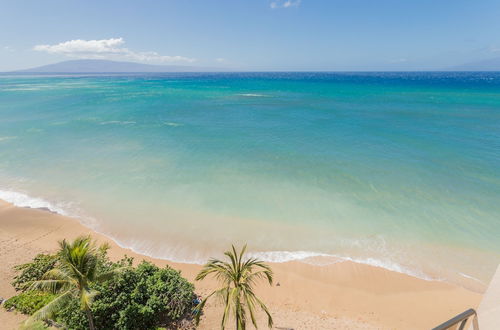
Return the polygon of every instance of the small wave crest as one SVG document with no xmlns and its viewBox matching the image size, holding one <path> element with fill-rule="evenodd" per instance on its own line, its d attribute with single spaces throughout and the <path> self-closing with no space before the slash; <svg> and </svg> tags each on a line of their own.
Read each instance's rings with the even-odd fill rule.
<svg viewBox="0 0 500 330">
<path fill-rule="evenodd" d="M 117 121 L 113 120 L 115 121 L 108 121 L 100 122 L 100 125 L 133 125 L 137 123 L 134 121 Z"/>
<path fill-rule="evenodd" d="M 238 96 L 249 97 L 267 97 L 267 95 L 254 93 L 243 93 L 241 94 L 237 94 Z"/>
<path fill-rule="evenodd" d="M 426 280 L 443 280 L 432 277 L 419 270 L 415 270 L 407 268 L 395 262 L 373 258 L 355 258 L 344 256 L 308 251 L 270 251 L 268 252 L 261 252 L 249 253 L 249 257 L 255 257 L 267 262 L 280 263 L 295 261 L 305 262 L 306 263 L 315 265 L 324 266 L 347 261 L 381 268 Z"/>
<path fill-rule="evenodd" d="M 469 279 L 484 285 L 485 283 L 482 281 L 474 277 L 461 272 L 458 273 L 458 274 L 463 277 L 467 279 Z"/>
<path fill-rule="evenodd" d="M 67 211 L 72 209 L 70 205 L 65 205 L 65 203 L 52 203 L 42 198 L 34 197 L 29 196 L 23 193 L 7 190 L 0 190 L 0 199 L 19 207 L 23 207 L 46 210 L 63 215 L 84 220 L 83 223 L 113 240 L 119 245 L 124 248 L 128 248 L 137 253 L 156 258 L 185 263 L 198 264 L 204 264 L 208 259 L 203 253 L 193 253 L 193 251 L 187 251 L 185 246 L 179 247 L 165 246 L 160 248 L 157 246 L 151 246 L 151 242 L 132 240 L 125 242 L 97 230 L 93 219 L 83 218 L 77 214 Z M 257 258 L 266 262 L 277 263 L 283 263 L 293 261 L 297 261 L 318 266 L 325 266 L 347 261 L 381 268 L 426 280 L 436 280 L 441 281 L 443 279 L 430 276 L 419 269 L 411 269 L 393 261 L 374 258 L 370 257 L 362 258 L 356 258 L 340 255 L 309 251 L 260 251 L 258 252 L 249 252 L 247 256 Z M 459 273 L 462 277 L 480 281 L 465 274 Z M 180 256 L 190 256 L 185 258 Z"/>
<path fill-rule="evenodd" d="M 12 140 L 18 138 L 15 136 L 2 136 L 4 137 L 0 137 L 0 142 L 5 141 Z"/>
<path fill-rule="evenodd" d="M 403 274 L 429 281 L 442 281 L 442 278 L 437 278 L 430 276 L 422 271 L 418 270 L 410 269 L 392 261 L 388 260 L 384 260 L 373 258 L 360 258 L 342 257 L 338 257 L 346 261 L 350 261 L 356 263 L 368 265 L 385 269 L 391 271 Z"/>
<path fill-rule="evenodd" d="M 42 209 L 46 210 L 63 215 L 70 216 L 72 215 L 67 212 L 61 207 L 55 205 L 41 198 L 31 197 L 25 194 L 17 192 L 12 191 L 0 190 L 0 199 L 19 207 L 31 208 L 38 209 Z"/>
<path fill-rule="evenodd" d="M 332 255 L 321 253 L 309 251 L 269 251 L 265 252 L 254 252 L 248 253 L 248 257 L 257 258 L 266 262 L 281 263 L 293 261 L 304 261 L 310 259 L 316 258 L 320 258 L 337 259 L 331 263 L 339 262 L 338 258 Z"/>
<path fill-rule="evenodd" d="M 162 124 L 166 126 L 177 127 L 182 126 L 182 124 L 174 122 L 165 122 Z"/>
</svg>

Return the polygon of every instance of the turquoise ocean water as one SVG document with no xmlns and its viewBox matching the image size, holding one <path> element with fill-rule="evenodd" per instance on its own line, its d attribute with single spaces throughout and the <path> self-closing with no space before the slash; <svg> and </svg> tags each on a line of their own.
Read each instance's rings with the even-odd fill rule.
<svg viewBox="0 0 500 330">
<path fill-rule="evenodd" d="M 459 282 L 471 287 L 484 286 L 500 260 L 500 73 L 265 73 L 187 74 L 153 75 L 35 76 L 0 76 L 0 197 L 21 206 L 44 207 L 75 217 L 125 246 L 152 256 L 187 262 L 202 262 L 234 243 L 247 243 L 260 257 L 272 261 L 301 259 L 306 262 L 327 263 L 349 259 L 423 277 Z"/>
</svg>

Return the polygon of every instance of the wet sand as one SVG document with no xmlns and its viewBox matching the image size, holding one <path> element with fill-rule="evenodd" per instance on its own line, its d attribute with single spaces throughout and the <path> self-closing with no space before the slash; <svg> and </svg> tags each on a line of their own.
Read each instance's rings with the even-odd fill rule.
<svg viewBox="0 0 500 330">
<path fill-rule="evenodd" d="M 479 305 L 482 295 L 452 284 L 436 281 L 427 281 L 381 268 L 346 261 L 324 266 L 317 266 L 295 261 L 291 262 L 270 264 L 275 272 L 275 285 L 271 287 L 265 283 L 260 284 L 257 291 L 272 312 L 276 328 L 290 329 L 428 329 L 471 307 L 475 308 Z M 12 268 L 16 265 L 30 260 L 38 253 L 56 251 L 59 239 L 72 239 L 80 235 L 89 234 L 99 242 L 107 242 L 111 245 L 110 254 L 111 259 L 116 260 L 126 255 L 134 257 L 136 261 L 149 260 L 160 266 L 167 265 L 180 270 L 188 280 L 192 281 L 202 266 L 189 264 L 175 263 L 164 260 L 150 258 L 120 247 L 112 240 L 83 226 L 76 220 L 43 210 L 22 208 L 0 201 L 0 296 L 7 299 L 16 293 L 10 283 L 14 275 Z M 215 329 L 220 327 L 221 306 L 211 301 L 207 306 L 199 329 Z M 3 329 L 16 329 L 26 317 L 12 312 L 7 312 L 1 307 L 0 314 L 0 323 Z M 218 285 L 213 281 L 195 282 L 197 294 L 205 295 Z M 261 328 L 265 328 L 265 315 L 260 315 Z"/>
</svg>

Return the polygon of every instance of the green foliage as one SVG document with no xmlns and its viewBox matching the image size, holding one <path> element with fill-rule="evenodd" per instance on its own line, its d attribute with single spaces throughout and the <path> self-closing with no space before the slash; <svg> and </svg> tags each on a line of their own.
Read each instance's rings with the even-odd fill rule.
<svg viewBox="0 0 500 330">
<path fill-rule="evenodd" d="M 228 260 L 228 262 L 216 259 L 211 259 L 203 268 L 197 276 L 195 280 L 202 280 L 209 275 L 213 275 L 223 286 L 219 289 L 214 291 L 203 300 L 195 309 L 196 315 L 196 323 L 198 323 L 200 314 L 208 299 L 212 296 L 218 297 L 224 302 L 225 306 L 221 322 L 221 328 L 225 329 L 228 318 L 233 317 L 235 321 L 236 329 L 243 330 L 246 328 L 246 323 L 249 315 L 252 323 L 257 329 L 256 317 L 255 312 L 258 307 L 267 315 L 269 328 L 273 328 L 273 321 L 270 312 L 262 301 L 255 295 L 253 287 L 257 281 L 265 279 L 271 286 L 273 279 L 273 273 L 270 267 L 263 262 L 255 258 L 245 258 L 246 244 L 239 253 L 238 253 L 233 245 L 231 250 L 224 253 Z"/>
<path fill-rule="evenodd" d="M 92 289 L 99 292 L 91 307 L 95 325 L 99 329 L 109 329 L 113 328 L 126 329 L 155 329 L 159 326 L 169 326 L 189 315 L 192 309 L 192 304 L 194 296 L 193 285 L 181 276 L 179 272 L 169 267 L 161 269 L 148 262 L 143 262 L 136 268 L 129 268 L 118 274 L 109 281 L 94 285 Z M 78 307 L 78 302 L 73 302 L 64 309 L 58 313 L 58 321 L 72 329 L 86 329 L 85 315 Z M 126 258 L 121 264 L 129 262 Z"/>
<path fill-rule="evenodd" d="M 30 324 L 44 324 L 35 320 L 50 318 L 67 329 L 89 329 L 89 315 L 85 309 L 88 308 L 96 329 L 157 329 L 161 327 L 172 328 L 192 317 L 194 286 L 181 276 L 179 272 L 169 267 L 160 268 L 149 262 L 143 262 L 136 267 L 132 267 L 133 259 L 126 257 L 117 262 L 111 262 L 107 256 L 107 247 L 95 248 L 87 238 L 80 238 L 71 243 L 61 242 L 61 250 L 58 255 L 38 255 L 32 262 L 15 267 L 20 272 L 15 281 L 20 290 L 27 290 L 5 302 L 6 308 L 14 308 L 22 313 L 34 315 Z M 83 277 L 73 273 L 73 266 Z M 81 294 L 79 287 L 85 287 L 85 293 Z"/>
<path fill-rule="evenodd" d="M 14 277 L 14 281 L 12 283 L 13 287 L 17 290 L 25 291 L 30 286 L 31 282 L 40 280 L 45 273 L 50 270 L 54 267 L 58 260 L 58 255 L 38 254 L 31 262 L 16 266 L 14 268 L 19 274 Z"/>
<path fill-rule="evenodd" d="M 54 299 L 55 296 L 53 294 L 36 291 L 27 291 L 20 294 L 9 299 L 3 304 L 6 309 L 14 308 L 21 313 L 30 315 L 34 313 Z"/>
<path fill-rule="evenodd" d="M 90 330 L 95 329 L 93 321 L 93 317 L 90 309 L 93 301 L 98 292 L 92 289 L 91 284 L 103 282 L 115 275 L 115 269 L 108 272 L 101 272 L 101 261 L 105 256 L 107 249 L 107 245 L 100 249 L 96 247 L 90 236 L 82 236 L 69 243 L 65 240 L 59 242 L 60 248 L 58 255 L 58 263 L 54 268 L 46 272 L 40 280 L 33 281 L 29 288 L 32 290 L 38 290 L 57 294 L 57 296 L 31 316 L 26 322 L 32 322 L 38 320 L 46 320 L 53 317 L 73 300 L 78 299 L 80 303 L 80 309 L 85 311 L 89 325 Z"/>
<path fill-rule="evenodd" d="M 41 321 L 36 321 L 28 324 L 21 325 L 19 329 L 22 330 L 46 330 L 50 328 L 43 322 Z M 51 329 L 53 329 L 52 327 Z"/>
</svg>

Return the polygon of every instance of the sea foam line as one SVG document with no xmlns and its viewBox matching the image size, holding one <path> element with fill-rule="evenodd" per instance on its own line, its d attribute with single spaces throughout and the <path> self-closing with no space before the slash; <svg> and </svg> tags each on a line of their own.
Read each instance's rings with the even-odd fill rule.
<svg viewBox="0 0 500 330">
<path fill-rule="evenodd" d="M 243 93 L 241 94 L 237 94 L 238 96 L 251 97 L 268 97 L 268 95 L 252 93 Z"/>
<path fill-rule="evenodd" d="M 4 137 L 0 137 L 0 142 L 4 141 L 13 140 L 11 139 L 15 139 L 18 137 L 16 136 L 2 136 Z"/>
<path fill-rule="evenodd" d="M 256 257 L 266 262 L 277 263 L 283 263 L 293 261 L 298 261 L 320 266 L 324 266 L 347 261 L 377 267 L 429 281 L 444 281 L 444 279 L 433 277 L 419 270 L 410 269 L 394 262 L 370 257 L 364 258 L 353 258 L 347 256 L 310 251 L 264 251 L 260 252 L 252 252 L 248 253 L 248 257 Z M 198 258 L 180 258 L 172 249 L 167 253 L 160 254 L 152 252 L 144 244 L 141 244 L 137 241 L 127 244 L 107 234 L 97 230 L 96 226 L 90 224 L 96 220 L 89 221 L 85 218 L 67 211 L 63 206 L 55 205 L 42 198 L 28 196 L 27 194 L 8 190 L 0 190 L 0 199 L 19 207 L 24 207 L 38 209 L 43 209 L 66 216 L 83 220 L 82 224 L 112 240 L 121 247 L 149 257 L 181 263 L 196 264 L 203 264 L 208 260 L 198 255 Z M 467 278 L 476 279 L 466 274 L 460 273 L 460 275 Z M 314 258 L 324 259 L 321 262 L 314 260 L 310 260 Z"/>
<path fill-rule="evenodd" d="M 264 261 L 276 263 L 281 263 L 293 261 L 300 261 L 309 263 L 315 265 L 329 265 L 341 262 L 351 261 L 358 264 L 362 264 L 385 269 L 391 271 L 407 275 L 429 281 L 441 281 L 445 279 L 433 277 L 419 270 L 413 270 L 394 262 L 370 257 L 366 258 L 355 258 L 334 254 L 330 254 L 308 251 L 270 251 L 266 252 L 248 253 L 252 257 L 256 257 Z M 313 261 L 307 262 L 307 259 L 311 259 L 313 258 L 328 259 L 326 258 L 334 259 L 325 262 Z"/>
<path fill-rule="evenodd" d="M 39 209 L 45 209 L 50 211 L 56 213 L 67 216 L 71 216 L 71 214 L 65 211 L 63 208 L 56 206 L 49 202 L 41 198 L 31 197 L 25 194 L 17 192 L 5 190 L 0 190 L 0 199 L 1 199 L 18 207 L 30 208 Z"/>
</svg>

